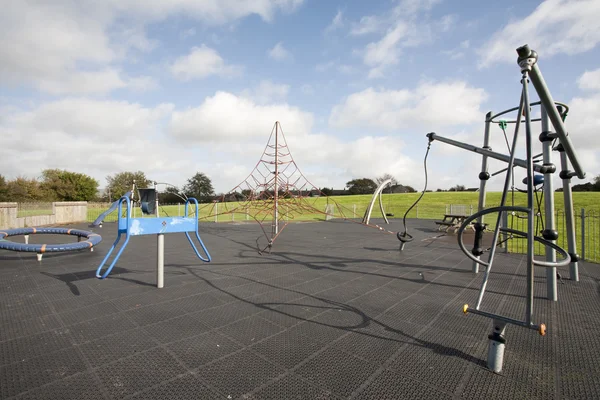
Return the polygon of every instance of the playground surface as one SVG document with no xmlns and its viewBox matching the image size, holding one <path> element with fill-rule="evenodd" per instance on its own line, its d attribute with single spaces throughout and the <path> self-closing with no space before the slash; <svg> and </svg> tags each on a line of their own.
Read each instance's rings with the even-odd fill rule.
<svg viewBox="0 0 600 400">
<path fill-rule="evenodd" d="M 337 221 L 290 224 L 279 236 L 270 255 L 256 252 L 256 239 L 264 235 L 256 223 L 200 224 L 200 234 L 213 259 L 205 264 L 197 259 L 183 233 L 165 235 L 165 288 L 156 289 L 156 236 L 133 237 L 108 279 L 96 279 L 96 269 L 115 238 L 117 230 L 115 222 L 91 230 L 85 223 L 71 227 L 100 233 L 103 239 L 93 252 L 46 254 L 40 264 L 33 253 L 0 251 L 0 399 L 442 399 L 587 399 L 600 397 L 600 265 L 580 263 L 580 282 L 569 281 L 568 269 L 560 270 L 564 280 L 558 286 L 558 303 L 545 300 L 545 269 L 536 268 L 534 318 L 549 327 L 544 338 L 534 331 L 509 325 L 506 332 L 507 344 L 502 374 L 494 374 L 485 367 L 491 321 L 478 315 L 462 314 L 463 303 L 474 306 L 483 274 L 472 274 L 471 263 L 459 249 L 454 234 L 439 237 L 434 221 L 409 220 L 409 232 L 416 238 L 400 252 L 397 237 L 354 223 Z M 481 309 L 521 319 L 525 309 L 526 268 L 524 255 L 498 253 Z M 400 220 L 383 227 L 392 231 L 402 231 Z"/>
</svg>

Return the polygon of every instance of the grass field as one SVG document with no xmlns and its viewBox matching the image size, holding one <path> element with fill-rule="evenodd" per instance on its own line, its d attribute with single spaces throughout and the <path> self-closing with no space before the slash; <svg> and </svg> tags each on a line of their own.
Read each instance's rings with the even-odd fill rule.
<svg viewBox="0 0 600 400">
<path fill-rule="evenodd" d="M 333 206 L 333 217 L 361 220 L 373 195 L 355 195 L 353 196 L 334 196 L 327 198 L 308 198 L 303 204 L 309 203 L 310 207 L 300 207 L 297 199 L 280 200 L 280 218 L 289 221 L 325 221 L 325 210 L 327 205 Z M 586 237 L 586 259 L 600 261 L 600 192 L 575 192 L 573 198 L 578 251 L 581 252 L 581 210 L 584 209 L 588 218 L 585 219 Z M 468 214 L 476 212 L 479 194 L 475 192 L 427 192 L 416 207 L 410 211 L 406 218 L 413 218 L 439 220 L 449 211 L 449 205 L 461 205 Z M 260 221 L 271 221 L 272 204 L 264 203 L 259 206 L 245 209 L 241 203 L 200 204 L 199 213 L 200 222 L 218 222 L 247 221 L 252 222 L 255 218 Z M 387 218 L 402 218 L 407 209 L 416 201 L 421 193 L 407 193 L 403 194 L 384 194 L 382 198 L 385 212 L 394 215 Z M 566 248 L 566 236 L 564 230 L 564 199 L 562 193 L 555 193 L 554 198 L 556 214 L 556 227 L 559 232 L 558 244 Z M 51 213 L 51 206 L 42 202 L 37 207 L 33 204 L 19 206 L 19 216 L 41 215 Z M 88 203 L 88 222 L 92 222 L 104 211 L 109 208 L 110 204 L 104 203 Z M 166 216 L 182 216 L 184 212 L 184 204 L 159 206 L 160 214 Z M 526 206 L 526 194 L 517 192 L 508 194 L 506 205 Z M 486 199 L 486 208 L 500 205 L 501 192 L 489 192 Z M 509 250 L 521 253 L 524 247 L 522 239 L 509 242 Z M 512 217 L 508 224 L 518 229 L 524 230 L 525 220 Z M 383 218 L 377 203 L 373 207 L 371 218 Z M 490 214 L 485 221 L 493 229 L 497 214 Z M 113 212 L 105 218 L 105 222 L 113 222 L 117 220 L 117 213 Z M 133 208 L 134 217 L 143 217 L 139 208 Z M 543 198 L 540 211 L 544 212 Z M 544 248 L 538 247 L 537 252 L 541 253 Z"/>
<path fill-rule="evenodd" d="M 306 201 L 319 212 L 306 207 L 293 214 L 288 211 L 299 207 L 293 207 L 294 200 L 280 200 L 280 218 L 293 221 L 325 221 L 325 210 L 328 203 L 334 207 L 334 218 L 344 218 L 361 220 L 372 197 L 371 195 L 355 195 L 353 196 L 333 196 L 329 198 L 311 198 Z M 578 252 L 581 252 L 581 209 L 585 209 L 587 217 L 586 224 L 586 259 L 600 261 L 600 192 L 575 192 L 573 198 Z M 437 220 L 442 218 L 451 205 L 462 205 L 468 214 L 476 212 L 479 194 L 475 192 L 427 192 L 417 206 L 410 211 L 406 218 L 413 218 Z M 254 208 L 244 209 L 240 203 L 200 204 L 199 216 L 200 222 L 227 222 L 254 221 L 254 217 L 261 221 L 271 221 L 272 205 L 263 204 L 264 209 Z M 402 218 L 407 209 L 415 202 L 421 193 L 408 193 L 404 194 L 384 194 L 382 198 L 385 212 L 394 215 L 387 218 Z M 556 214 L 556 227 L 559 232 L 558 244 L 566 248 L 566 235 L 564 229 L 564 198 L 562 193 L 555 193 L 554 198 Z M 90 203 L 88 207 L 88 222 L 94 221 L 110 205 Z M 167 216 L 181 216 L 184 212 L 184 205 L 165 205 L 160 207 L 160 214 Z M 526 194 L 517 192 L 508 194 L 506 205 L 526 206 Z M 486 207 L 499 206 L 501 199 L 501 192 L 490 192 L 486 198 Z M 510 240 L 509 251 L 520 252 L 524 251 L 524 240 Z M 508 225 L 521 230 L 525 230 L 525 220 L 511 217 Z M 383 218 L 377 202 L 373 208 L 371 218 Z M 490 214 L 485 221 L 492 229 L 495 225 L 497 214 Z M 105 218 L 106 222 L 116 221 L 118 213 L 114 212 Z M 134 209 L 134 217 L 142 217 L 140 209 Z M 543 247 L 538 246 L 535 253 L 543 254 Z M 540 197 L 542 214 L 544 211 L 543 198 Z M 536 221 L 541 230 L 540 221 Z"/>
</svg>

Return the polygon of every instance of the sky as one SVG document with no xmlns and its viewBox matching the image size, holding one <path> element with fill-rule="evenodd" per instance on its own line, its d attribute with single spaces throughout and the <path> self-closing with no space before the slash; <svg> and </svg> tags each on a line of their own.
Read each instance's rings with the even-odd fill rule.
<svg viewBox="0 0 600 400">
<path fill-rule="evenodd" d="M 600 174 L 600 61 L 600 0 L 497 1 L 407 0 L 360 1 L 323 0 L 93 0 L 19 1 L 3 0 L 0 25 L 0 173 L 9 179 L 21 176 L 35 179 L 48 167 L 90 174 L 104 187 L 107 176 L 126 171 L 144 171 L 149 179 L 181 186 L 198 171 L 209 176 L 217 193 L 226 193 L 246 178 L 260 159 L 275 121 L 279 121 L 296 164 L 314 186 L 341 189 L 352 179 L 390 174 L 401 183 L 422 191 L 424 183 L 423 161 L 430 132 L 481 147 L 486 113 L 517 107 L 521 93 L 521 77 L 515 48 L 527 44 L 539 54 L 538 65 L 554 99 L 570 106 L 566 126 L 587 178 L 573 180 L 573 184 L 585 183 Z M 428 159 L 428 189 L 448 189 L 456 184 L 477 188 L 482 156 L 434 140 Z M 490 132 L 493 151 L 508 153 L 502 130 L 495 124 Z M 541 152 L 539 122 L 532 125 L 535 153 Z M 488 180 L 490 191 L 503 188 L 503 174 Z M 525 157 L 524 131 L 520 132 L 517 157 Z M 503 168 L 503 163 L 492 161 L 490 173 Z M 517 183 L 525 176 L 525 169 L 515 169 Z M 530 84 L 532 101 L 538 98 Z M 555 187 L 562 185 L 556 173 Z M 559 166 L 558 153 L 553 160 Z"/>
</svg>

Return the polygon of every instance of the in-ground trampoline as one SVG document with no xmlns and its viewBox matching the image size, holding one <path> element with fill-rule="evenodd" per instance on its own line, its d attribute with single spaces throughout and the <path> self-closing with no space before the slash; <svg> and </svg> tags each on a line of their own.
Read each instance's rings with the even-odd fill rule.
<svg viewBox="0 0 600 400">
<path fill-rule="evenodd" d="M 270 254 L 257 254 L 255 240 L 261 233 L 255 224 L 200 224 L 201 235 L 212 256 L 212 263 L 200 263 L 188 249 L 189 245 L 183 233 L 165 237 L 165 288 L 156 289 L 156 238 L 148 236 L 132 241 L 107 280 L 96 279 L 95 271 L 118 231 L 110 222 L 98 231 L 105 239 L 93 253 L 47 254 L 41 263 L 27 253 L 0 251 L 0 399 L 379 399 L 446 398 L 565 399 L 600 398 L 600 301 L 598 265 L 580 262 L 580 282 L 565 279 L 559 286 L 557 303 L 546 299 L 545 269 L 536 269 L 534 315 L 549 328 L 544 338 L 529 329 L 509 326 L 503 372 L 496 375 L 485 367 L 491 320 L 462 312 L 463 304 L 476 300 L 483 273 L 472 274 L 470 262 L 459 249 L 454 234 L 439 237 L 433 221 L 411 221 L 411 232 L 416 239 L 400 253 L 397 238 L 356 224 L 337 221 L 290 224 Z M 498 253 L 483 306 L 507 316 L 521 317 L 525 306 L 525 256 Z M 400 230 L 400 221 L 391 221 L 390 230 Z"/>
</svg>

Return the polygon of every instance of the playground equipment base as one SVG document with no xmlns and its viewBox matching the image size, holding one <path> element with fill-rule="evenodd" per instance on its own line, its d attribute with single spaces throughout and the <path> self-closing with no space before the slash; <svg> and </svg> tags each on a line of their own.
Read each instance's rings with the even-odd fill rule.
<svg viewBox="0 0 600 400">
<path fill-rule="evenodd" d="M 545 270 L 540 268 L 535 275 L 535 317 L 549 326 L 544 338 L 529 329 L 507 326 L 503 370 L 497 375 L 486 367 L 491 320 L 462 312 L 462 304 L 475 302 L 482 274 L 473 275 L 470 261 L 459 251 L 455 235 L 439 236 L 432 221 L 410 220 L 413 239 L 400 254 L 396 237 L 355 224 L 333 221 L 289 225 L 269 254 L 257 255 L 255 239 L 263 234 L 257 224 L 201 224 L 202 237 L 214 258 L 211 263 L 202 263 L 192 251 L 184 234 L 166 235 L 165 288 L 156 289 L 156 263 L 155 236 L 140 237 L 131 242 L 107 280 L 96 279 L 94 271 L 117 234 L 115 223 L 104 223 L 102 244 L 92 253 L 45 254 L 43 266 L 30 254 L 0 250 L 0 398 L 5 399 L 289 399 L 407 399 L 411 398 L 460 399 L 563 399 L 600 398 L 600 296 L 598 290 L 600 268 L 595 264 L 580 263 L 580 282 L 559 282 L 557 303 L 545 299 Z M 524 308 L 525 256 L 498 254 L 483 307 L 519 318 Z M 401 230 L 401 220 L 391 219 L 389 229 Z"/>
</svg>

